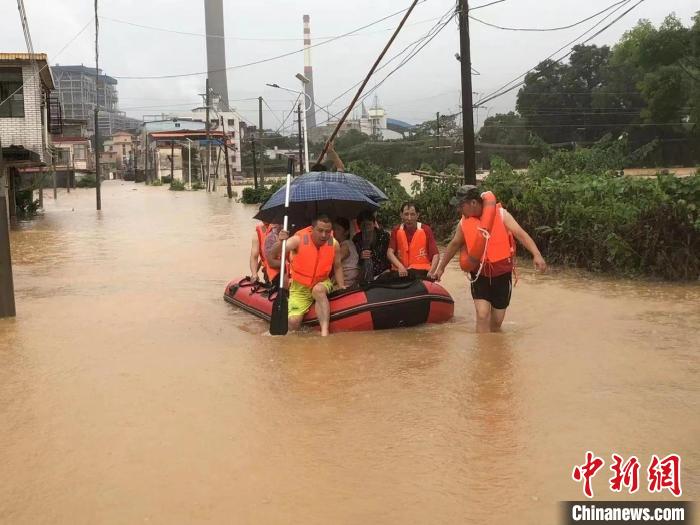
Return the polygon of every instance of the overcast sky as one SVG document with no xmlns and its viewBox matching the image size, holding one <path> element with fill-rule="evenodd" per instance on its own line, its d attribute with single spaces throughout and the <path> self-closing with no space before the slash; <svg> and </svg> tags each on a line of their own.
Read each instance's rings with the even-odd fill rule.
<svg viewBox="0 0 700 525">
<path fill-rule="evenodd" d="M 117 77 L 167 75 L 206 71 L 205 37 L 179 34 L 131 26 L 119 21 L 196 34 L 204 34 L 204 0 L 100 0 L 100 65 L 106 74 Z M 271 57 L 302 48 L 302 15 L 311 15 L 312 43 L 356 29 L 410 5 L 410 0 L 224 0 L 227 61 L 229 67 Z M 453 55 L 459 50 L 458 26 L 454 20 L 417 55 L 379 88 L 376 95 L 391 117 L 417 123 L 434 117 L 437 110 L 444 114 L 458 112 L 460 100 L 459 64 Z M 521 74 L 595 24 L 602 16 L 573 28 L 554 32 L 512 32 L 491 28 L 474 21 L 470 22 L 473 66 L 480 74 L 473 77 L 473 91 L 486 94 Z M 94 65 L 93 0 L 24 0 L 35 51 L 48 53 L 50 63 Z M 359 33 L 312 49 L 317 104 L 325 105 L 363 78 L 400 19 L 400 14 Z M 277 128 L 291 106 L 294 96 L 264 85 L 271 82 L 297 89 L 295 73 L 303 71 L 303 52 L 282 59 L 228 72 L 229 98 L 245 118 L 257 122 L 257 100 L 241 100 L 262 95 L 273 110 L 264 109 L 265 128 Z M 553 27 L 571 24 L 606 8 L 617 0 L 507 0 L 471 13 L 482 20 L 503 26 L 522 27 Z M 150 81 L 119 79 L 120 107 L 133 117 L 170 110 L 186 110 L 198 101 L 204 86 L 204 75 Z M 591 42 L 599 45 L 613 44 L 642 17 L 659 24 L 665 16 L 674 11 L 687 26 L 700 6 L 696 0 L 647 0 Z M 388 58 L 425 35 L 454 4 L 454 0 L 425 0 L 414 10 L 406 26 L 389 51 Z M 16 0 L 0 0 L 0 52 L 26 51 Z M 477 115 L 482 122 L 485 115 L 513 109 L 516 91 L 487 104 Z M 354 90 L 330 107 L 332 113 L 341 111 L 353 96 Z M 398 61 L 379 72 L 368 88 L 385 76 Z M 470 8 L 493 0 L 470 0 Z M 88 27 L 70 44 L 61 51 L 88 23 Z M 626 7 L 597 27 L 603 27 Z M 317 121 L 326 119 L 319 111 Z"/>
</svg>

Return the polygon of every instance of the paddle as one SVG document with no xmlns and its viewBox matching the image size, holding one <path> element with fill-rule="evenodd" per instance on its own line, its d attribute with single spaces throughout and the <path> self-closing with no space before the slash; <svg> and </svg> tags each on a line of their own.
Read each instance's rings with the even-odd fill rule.
<svg viewBox="0 0 700 525">
<path fill-rule="evenodd" d="M 272 307 L 270 323 L 270 335 L 286 335 L 288 332 L 288 292 L 284 287 L 286 254 L 286 240 L 283 240 L 281 254 L 279 291 Z M 291 180 L 291 174 L 287 173 L 285 204 L 285 214 L 283 224 L 283 230 L 286 231 L 288 227 L 288 216 Z"/>
<path fill-rule="evenodd" d="M 362 259 L 362 283 L 370 283 L 373 279 L 373 265 L 371 257 L 368 259 Z M 362 251 L 370 250 L 371 246 L 371 235 L 373 226 L 363 222 L 361 229 L 362 237 Z"/>
</svg>

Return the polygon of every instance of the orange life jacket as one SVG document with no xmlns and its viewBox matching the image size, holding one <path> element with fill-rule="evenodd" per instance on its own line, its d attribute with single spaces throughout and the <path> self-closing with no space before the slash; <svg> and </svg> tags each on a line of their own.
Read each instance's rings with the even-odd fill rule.
<svg viewBox="0 0 700 525">
<path fill-rule="evenodd" d="M 294 234 L 300 238 L 299 246 L 291 260 L 292 280 L 310 288 L 316 284 L 327 279 L 333 267 L 335 258 L 335 240 L 331 236 L 322 246 L 318 247 L 314 244 L 312 237 L 313 227 L 310 226 Z"/>
<path fill-rule="evenodd" d="M 502 216 L 502 207 L 499 202 L 496 206 L 492 225 L 489 231 L 490 236 L 486 248 L 486 252 L 484 260 L 485 265 L 490 265 L 502 261 L 507 261 L 512 271 L 515 252 L 515 244 L 513 236 L 505 227 Z M 484 238 L 479 229 L 482 225 L 482 218 L 473 217 L 463 218 L 459 221 L 468 251 L 464 248 L 460 255 L 460 265 L 464 271 L 475 271 L 479 263 L 474 267 L 473 261 L 467 260 L 472 252 L 474 247 L 482 243 Z"/>
<path fill-rule="evenodd" d="M 417 223 L 417 228 L 409 244 L 403 223 L 396 231 L 397 257 L 406 269 L 426 270 L 430 270 L 431 266 L 431 262 L 428 257 L 427 237 L 421 223 Z"/>
<path fill-rule="evenodd" d="M 264 247 L 268 237 L 273 231 L 273 225 L 270 225 L 264 233 L 262 239 L 262 244 L 260 249 L 261 259 L 263 263 L 268 281 L 269 282 L 273 283 L 278 280 L 279 275 L 280 271 L 279 268 L 273 268 L 270 264 L 267 255 L 264 250 Z"/>
</svg>

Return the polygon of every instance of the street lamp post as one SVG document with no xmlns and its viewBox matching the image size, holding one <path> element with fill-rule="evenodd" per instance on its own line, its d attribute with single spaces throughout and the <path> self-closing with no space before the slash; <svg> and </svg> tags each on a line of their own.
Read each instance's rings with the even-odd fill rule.
<svg viewBox="0 0 700 525">
<path fill-rule="evenodd" d="M 190 191 L 192 189 L 191 178 L 191 146 L 193 141 L 186 137 L 185 138 L 188 142 L 188 181 Z"/>
<path fill-rule="evenodd" d="M 305 94 L 304 101 L 304 116 L 303 123 L 304 145 L 305 154 L 304 158 L 305 166 L 305 172 L 308 173 L 309 171 L 309 162 L 308 139 L 308 135 L 306 114 L 309 109 L 306 103 L 306 99 L 310 97 L 306 94 L 305 89 L 306 85 L 310 82 L 308 78 L 298 72 L 295 77 L 300 80 L 302 87 L 301 92 Z"/>
<path fill-rule="evenodd" d="M 304 151 L 305 149 L 304 162 L 305 172 L 309 173 L 309 164 L 308 141 L 306 121 L 306 118 L 303 119 L 302 127 L 304 138 Z M 283 87 L 277 84 L 269 84 L 268 82 L 267 86 L 283 90 L 300 95 L 304 95 L 304 116 L 311 107 L 307 106 L 306 99 L 310 100 L 310 96 L 306 94 L 304 90 L 299 91 Z M 303 88 L 309 81 L 303 74 L 297 74 L 296 77 L 301 81 Z"/>
</svg>

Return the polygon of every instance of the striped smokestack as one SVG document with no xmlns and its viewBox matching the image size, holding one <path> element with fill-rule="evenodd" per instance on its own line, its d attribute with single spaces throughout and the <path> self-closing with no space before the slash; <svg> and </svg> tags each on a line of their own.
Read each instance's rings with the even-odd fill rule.
<svg viewBox="0 0 700 525">
<path fill-rule="evenodd" d="M 309 83 L 305 84 L 305 91 L 309 98 L 306 102 L 307 106 L 311 105 L 306 114 L 306 119 L 307 129 L 316 128 L 314 91 L 313 82 L 313 69 L 311 63 L 311 44 L 310 23 L 310 19 L 309 15 L 303 15 L 304 31 L 304 75 L 309 81 Z"/>
</svg>

